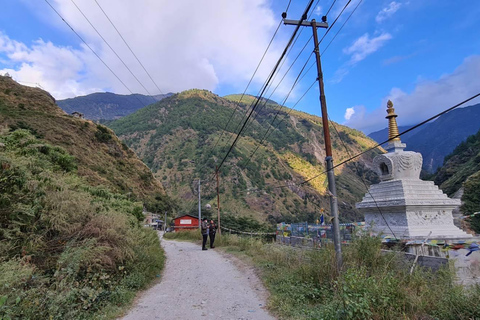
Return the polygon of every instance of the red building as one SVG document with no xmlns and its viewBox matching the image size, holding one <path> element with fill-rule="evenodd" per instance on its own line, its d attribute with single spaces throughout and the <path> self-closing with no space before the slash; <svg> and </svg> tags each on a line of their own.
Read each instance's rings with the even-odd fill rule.
<svg viewBox="0 0 480 320">
<path fill-rule="evenodd" d="M 174 221 L 175 227 L 175 231 L 179 231 L 191 229 L 198 229 L 199 227 L 199 218 L 188 214 L 175 218 Z"/>
</svg>

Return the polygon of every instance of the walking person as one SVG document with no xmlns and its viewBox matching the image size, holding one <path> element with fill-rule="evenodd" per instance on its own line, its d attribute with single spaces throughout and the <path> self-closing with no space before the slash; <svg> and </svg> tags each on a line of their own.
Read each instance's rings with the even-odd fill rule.
<svg viewBox="0 0 480 320">
<path fill-rule="evenodd" d="M 207 239 L 209 234 L 208 230 L 209 228 L 208 219 L 206 218 L 205 217 L 201 223 L 201 231 L 203 239 L 202 246 L 202 250 L 207 250 L 206 245 Z"/>
<path fill-rule="evenodd" d="M 209 228 L 209 232 L 210 244 L 210 248 L 215 248 L 214 246 L 215 236 L 217 228 L 217 227 L 213 219 L 210 221 Z"/>
</svg>

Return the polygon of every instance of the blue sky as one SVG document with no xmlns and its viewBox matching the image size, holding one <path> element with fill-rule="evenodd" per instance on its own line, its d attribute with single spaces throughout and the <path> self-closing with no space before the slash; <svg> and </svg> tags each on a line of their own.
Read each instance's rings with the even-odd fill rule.
<svg viewBox="0 0 480 320">
<path fill-rule="evenodd" d="M 330 119 L 368 132 L 385 127 L 385 107 L 388 99 L 392 99 L 399 115 L 398 124 L 414 124 L 480 91 L 480 1 L 418 0 L 380 1 L 364 0 L 322 56 L 326 96 Z M 145 0 L 131 1 L 97 0 L 152 76 L 156 85 L 148 77 L 100 10 L 95 0 L 73 0 L 151 94 L 159 93 L 157 86 L 164 92 L 176 92 L 192 88 L 204 88 L 220 95 L 243 92 L 278 24 L 288 0 L 189 0 L 175 1 Z M 8 0 L 3 2 L 0 17 L 0 74 L 9 73 L 17 80 L 27 85 L 39 85 L 50 92 L 58 99 L 100 91 L 110 91 L 123 94 L 134 92 L 148 94 L 95 32 L 70 0 L 48 0 L 109 66 L 126 85 L 122 85 L 59 18 L 44 0 Z M 292 33 L 294 26 L 282 26 L 247 93 L 257 94 Z M 312 42 L 306 48 L 271 98 L 277 101 L 283 101 L 293 81 L 312 51 Z M 311 35 L 311 29 L 305 27 L 275 81 L 280 79 Z M 295 108 L 319 115 L 318 89 L 316 85 Z M 314 67 L 295 89 L 285 105 L 293 106 L 316 78 Z M 320 45 L 322 52 L 360 0 L 353 0 Z M 334 0 L 319 0 L 311 11 L 311 17 L 320 20 L 330 7 Z M 308 0 L 293 0 L 288 11 L 288 18 L 298 20 Z M 329 24 L 337 17 L 348 0 L 337 0 L 328 16 Z M 321 39 L 326 30 L 318 29 Z M 479 103 L 478 99 L 469 104 Z"/>
</svg>

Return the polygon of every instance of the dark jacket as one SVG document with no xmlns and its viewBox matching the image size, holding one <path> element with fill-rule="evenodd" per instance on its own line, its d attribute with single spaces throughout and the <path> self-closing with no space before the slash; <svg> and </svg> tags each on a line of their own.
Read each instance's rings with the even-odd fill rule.
<svg viewBox="0 0 480 320">
<path fill-rule="evenodd" d="M 215 234 L 217 229 L 217 227 L 215 223 L 210 223 L 209 226 L 209 234 Z"/>
<path fill-rule="evenodd" d="M 202 221 L 201 226 L 201 231 L 202 235 L 207 235 L 208 233 L 208 225 L 209 225 L 207 221 Z"/>
</svg>

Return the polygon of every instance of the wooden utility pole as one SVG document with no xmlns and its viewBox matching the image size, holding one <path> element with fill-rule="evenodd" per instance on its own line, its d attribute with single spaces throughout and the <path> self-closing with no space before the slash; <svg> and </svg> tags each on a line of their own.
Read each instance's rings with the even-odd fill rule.
<svg viewBox="0 0 480 320">
<path fill-rule="evenodd" d="M 220 208 L 219 191 L 219 175 L 218 166 L 216 166 L 216 172 L 217 190 L 217 214 L 218 226 L 217 231 L 218 229 L 218 234 L 221 235 L 221 230 L 220 213 Z"/>
<path fill-rule="evenodd" d="M 328 28 L 328 24 L 326 21 L 326 17 L 324 16 L 321 23 L 317 23 L 314 18 L 312 21 L 297 21 L 284 19 L 284 25 L 292 25 L 311 26 L 313 31 L 314 49 L 316 59 L 320 96 L 323 130 L 325 143 L 326 157 L 325 159 L 327 172 L 328 186 L 330 197 L 330 204 L 333 217 L 334 244 L 335 248 L 337 265 L 337 269 L 340 270 L 343 264 L 342 257 L 340 236 L 338 212 L 338 205 L 336 193 L 335 178 L 333 168 L 333 160 L 331 142 L 329 127 L 326 101 L 324 91 L 323 73 L 322 71 L 317 32 L 317 28 Z"/>
<path fill-rule="evenodd" d="M 201 181 L 199 178 L 198 183 L 198 212 L 199 228 L 201 231 Z"/>
</svg>

